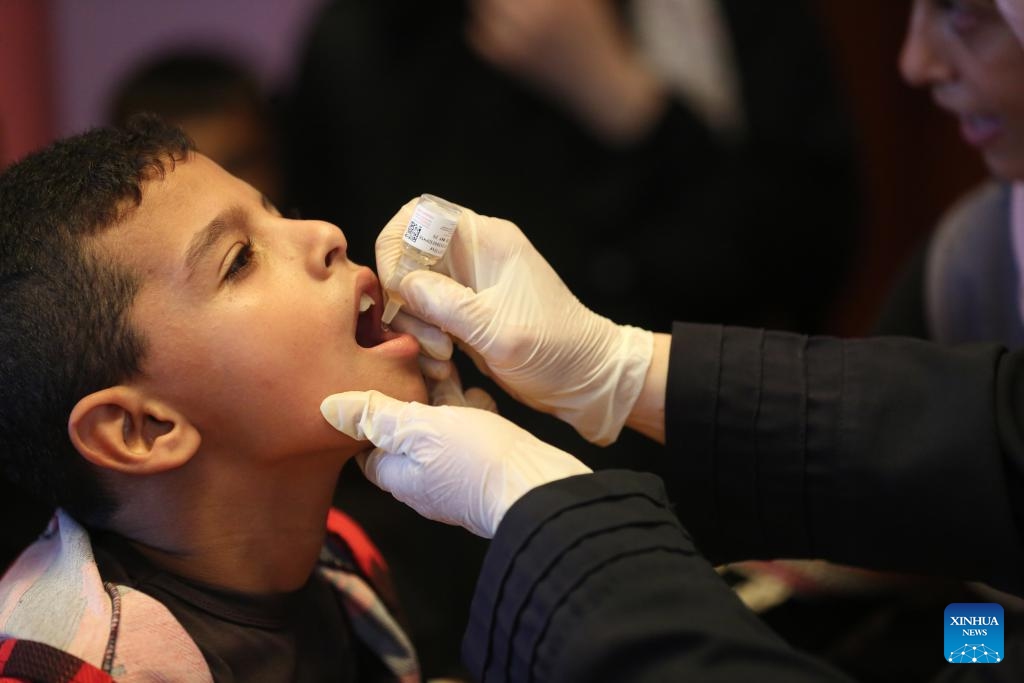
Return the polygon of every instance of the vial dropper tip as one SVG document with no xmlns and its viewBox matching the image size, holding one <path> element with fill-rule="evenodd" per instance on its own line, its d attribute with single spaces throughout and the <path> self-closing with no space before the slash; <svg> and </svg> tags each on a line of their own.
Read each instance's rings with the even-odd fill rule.
<svg viewBox="0 0 1024 683">
<path fill-rule="evenodd" d="M 392 297 L 386 304 L 382 316 L 382 324 L 389 325 L 394 318 L 401 307 L 401 303 Z"/>
</svg>

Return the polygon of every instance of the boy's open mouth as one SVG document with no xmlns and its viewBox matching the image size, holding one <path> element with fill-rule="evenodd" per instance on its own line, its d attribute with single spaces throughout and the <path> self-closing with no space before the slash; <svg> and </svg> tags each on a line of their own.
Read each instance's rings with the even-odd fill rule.
<svg viewBox="0 0 1024 683">
<path fill-rule="evenodd" d="M 376 298 L 367 292 L 360 294 L 355 336 L 358 345 L 365 348 L 372 348 L 385 341 L 385 332 L 381 323 L 381 308 L 378 304 Z"/>
<path fill-rule="evenodd" d="M 383 292 L 377 279 L 367 270 L 366 275 L 361 277 L 356 294 L 357 298 L 356 303 L 355 338 L 357 345 L 363 348 L 371 349 L 401 338 L 405 335 L 385 327 L 382 322 L 383 308 Z"/>
</svg>

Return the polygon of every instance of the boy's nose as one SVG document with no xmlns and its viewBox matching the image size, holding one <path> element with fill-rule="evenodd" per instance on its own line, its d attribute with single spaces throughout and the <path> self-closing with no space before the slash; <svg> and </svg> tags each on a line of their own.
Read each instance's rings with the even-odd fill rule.
<svg viewBox="0 0 1024 683">
<path fill-rule="evenodd" d="M 911 85 L 917 87 L 931 86 L 950 81 L 954 78 L 954 70 L 946 54 L 942 34 L 942 18 L 937 15 L 937 9 L 927 0 L 915 0 L 900 57 L 900 70 L 905 80 Z"/>
<path fill-rule="evenodd" d="M 338 227 L 323 221 L 309 221 L 312 232 L 312 242 L 309 250 L 310 266 L 313 272 L 326 274 L 331 271 L 332 266 L 347 259 L 347 241 L 344 234 Z"/>
</svg>

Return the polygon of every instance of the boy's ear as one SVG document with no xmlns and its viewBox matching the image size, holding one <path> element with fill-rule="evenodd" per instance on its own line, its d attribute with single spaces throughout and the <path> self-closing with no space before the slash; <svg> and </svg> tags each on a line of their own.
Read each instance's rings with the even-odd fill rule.
<svg viewBox="0 0 1024 683">
<path fill-rule="evenodd" d="M 68 428 L 71 441 L 82 456 L 99 467 L 129 474 L 153 474 L 177 468 L 187 463 L 198 450 L 201 440 L 199 432 L 182 414 L 160 401 L 148 398 L 136 388 L 120 385 L 94 392 L 82 398 L 71 411 Z"/>
</svg>

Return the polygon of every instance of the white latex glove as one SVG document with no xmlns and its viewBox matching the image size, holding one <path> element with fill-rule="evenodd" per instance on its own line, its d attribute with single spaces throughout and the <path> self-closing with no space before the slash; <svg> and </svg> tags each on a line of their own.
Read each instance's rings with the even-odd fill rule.
<svg viewBox="0 0 1024 683">
<path fill-rule="evenodd" d="M 425 377 L 431 406 L 449 406 L 479 408 L 494 413 L 498 412 L 496 403 L 486 391 L 475 387 L 464 390 L 458 373 L 449 361 L 448 372 L 444 373 L 444 378 L 439 380 L 433 379 L 429 376 Z"/>
<path fill-rule="evenodd" d="M 475 387 L 464 391 L 458 378 L 457 372 L 452 368 L 450 373 L 444 380 L 434 381 L 427 379 L 430 395 L 431 405 L 438 406 L 449 406 L 479 408 L 494 413 L 498 412 L 496 403 L 490 395 L 481 389 Z"/>
<path fill-rule="evenodd" d="M 652 358 L 653 334 L 642 329 L 619 325 L 590 311 L 575 297 L 515 224 L 504 220 L 482 216 L 465 208 L 446 254 L 430 271 L 413 271 L 399 285 L 406 303 L 403 310 L 455 336 L 471 354 L 479 367 L 514 397 L 534 408 L 560 417 L 591 442 L 603 445 L 613 442 L 618 436 L 640 392 Z M 376 243 L 376 260 L 381 281 L 387 281 L 399 258 L 404 233 L 416 201 L 406 204 L 381 232 Z"/>
<path fill-rule="evenodd" d="M 338 430 L 357 440 L 367 440 L 377 446 L 360 464 L 369 480 L 428 519 L 460 526 L 479 536 L 491 539 L 509 508 L 527 492 L 548 482 L 592 471 L 574 457 L 537 439 L 523 429 L 491 412 L 471 407 L 435 406 L 402 402 L 375 391 L 341 393 L 326 397 L 320 409 L 327 421 Z"/>
</svg>

